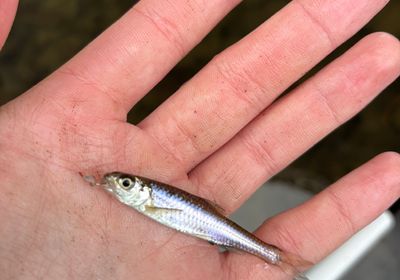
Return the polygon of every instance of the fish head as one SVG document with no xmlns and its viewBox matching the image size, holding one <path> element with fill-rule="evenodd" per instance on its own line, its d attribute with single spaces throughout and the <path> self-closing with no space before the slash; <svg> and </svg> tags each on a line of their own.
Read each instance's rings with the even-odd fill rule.
<svg viewBox="0 0 400 280">
<path fill-rule="evenodd" d="M 147 203 L 151 200 L 151 187 L 144 183 L 141 179 L 137 177 L 132 175 L 119 172 L 112 172 L 104 175 L 102 181 L 100 185 L 114 196 L 120 201 L 125 204 L 136 208 Z"/>
</svg>

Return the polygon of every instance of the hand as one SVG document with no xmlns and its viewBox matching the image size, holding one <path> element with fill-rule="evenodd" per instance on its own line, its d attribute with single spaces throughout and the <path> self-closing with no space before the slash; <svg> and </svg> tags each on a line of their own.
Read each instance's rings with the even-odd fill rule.
<svg viewBox="0 0 400 280">
<path fill-rule="evenodd" d="M 265 181 L 286 166 L 319 140 L 359 111 L 400 74 L 400 44 L 394 37 L 381 33 L 369 35 L 316 75 L 278 101 L 277 97 L 296 80 L 360 28 L 385 5 L 386 0 L 324 1 L 300 0 L 292 2 L 248 36 L 217 56 L 201 71 L 136 127 L 125 122 L 128 111 L 240 1 L 211 1 L 189 0 L 162 1 L 143 0 L 75 57 L 38 85 L 0 109 L 0 269 L 3 279 L 287 279 L 281 271 L 248 254 L 221 253 L 207 243 L 181 234 L 153 222 L 119 203 L 104 192 L 85 183 L 78 173 L 100 175 L 105 172 L 119 170 L 167 182 L 214 201 L 230 212 L 236 209 Z M 394 152 L 380 155 L 343 178 L 304 204 L 266 221 L 256 233 L 263 240 L 313 262 L 317 262 L 389 207 L 400 196 L 400 156 Z M 0 3 L 1 27 L 0 46 L 4 41 L 16 7 L 16 0 L 7 0 Z"/>
</svg>

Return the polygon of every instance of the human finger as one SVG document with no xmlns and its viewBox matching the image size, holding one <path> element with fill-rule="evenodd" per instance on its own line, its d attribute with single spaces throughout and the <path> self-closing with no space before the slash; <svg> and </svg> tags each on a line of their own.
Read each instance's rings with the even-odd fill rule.
<svg viewBox="0 0 400 280">
<path fill-rule="evenodd" d="M 347 52 L 326 67 L 299 87 L 273 104 L 222 148 L 194 169 L 189 175 L 190 180 L 199 187 L 199 192 L 210 197 L 229 211 L 236 209 L 263 183 L 298 157 L 333 130 L 353 116 L 358 112 L 399 75 L 400 71 L 400 45 L 398 40 L 390 35 L 383 33 L 377 33 L 366 37 Z"/>
<path fill-rule="evenodd" d="M 386 4 L 387 0 L 373 1 L 369 0 L 345 1 L 321 1 L 305 0 L 303 1 L 293 1 L 249 35 L 216 57 L 197 75 L 140 124 L 138 125 L 152 135 L 166 150 L 175 155 L 177 159 L 188 171 L 224 144 L 246 125 L 286 89 L 329 53 L 358 30 Z"/>
<path fill-rule="evenodd" d="M 15 15 L 17 9 L 18 1 L 16 0 L 4 0 L 0 1 L 0 49 L 2 48 L 5 42 L 11 28 Z"/>
<path fill-rule="evenodd" d="M 302 205 L 278 215 L 268 220 L 256 231 L 256 235 L 267 242 L 278 246 L 284 250 L 296 254 L 309 261 L 316 263 L 339 246 L 357 232 L 375 219 L 395 202 L 400 196 L 400 155 L 393 152 L 387 152 L 376 157 L 344 177 Z M 228 267 L 238 267 L 237 275 L 252 273 L 254 279 L 265 279 L 266 268 L 255 258 L 249 258 L 236 254 L 231 254 L 226 260 L 230 263 Z M 279 270 L 273 269 L 267 272 L 282 274 Z"/>
<path fill-rule="evenodd" d="M 125 118 L 127 113 L 136 102 L 140 99 L 170 71 L 180 59 L 198 43 L 240 0 L 219 0 L 215 1 L 187 0 L 164 1 L 154 0 L 141 0 L 121 18 L 73 58 L 46 80 L 44 86 L 34 92 L 43 92 L 44 87 L 54 89 L 46 95 L 51 98 L 56 99 L 60 102 L 76 99 L 90 100 L 90 102 L 79 102 L 90 113 L 101 111 L 102 116 Z"/>
</svg>

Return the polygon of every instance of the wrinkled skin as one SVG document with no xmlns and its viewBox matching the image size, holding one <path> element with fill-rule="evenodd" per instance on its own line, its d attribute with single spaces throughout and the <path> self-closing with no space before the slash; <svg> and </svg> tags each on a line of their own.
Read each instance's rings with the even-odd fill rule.
<svg viewBox="0 0 400 280">
<path fill-rule="evenodd" d="M 292 2 L 247 37 L 215 57 L 208 65 L 136 127 L 126 123 L 126 114 L 145 94 L 237 4 L 240 0 L 177 0 L 171 1 L 143 0 L 85 49 L 49 77 L 21 96 L 0 108 L 0 270 L 4 279 L 288 279 L 287 275 L 250 255 L 233 253 L 220 254 L 215 247 L 161 226 L 119 204 L 103 191 L 90 187 L 78 173 L 98 175 L 116 170 L 132 173 L 173 184 L 218 203 L 229 213 L 236 209 L 266 180 L 282 169 L 335 128 L 358 112 L 400 74 L 400 48 L 398 40 L 384 33 L 370 34 L 342 56 L 278 102 L 273 101 L 291 84 L 360 28 L 384 6 L 384 0 L 328 1 L 297 0 Z M 388 208 L 400 196 L 400 158 L 397 153 L 388 152 L 377 156 L 302 205 L 268 220 L 255 232 L 260 238 L 313 262 L 317 262 Z M 11 25 L 17 4 L 15 0 L 2 0 L 0 4 L 0 46 L 4 43 Z"/>
</svg>

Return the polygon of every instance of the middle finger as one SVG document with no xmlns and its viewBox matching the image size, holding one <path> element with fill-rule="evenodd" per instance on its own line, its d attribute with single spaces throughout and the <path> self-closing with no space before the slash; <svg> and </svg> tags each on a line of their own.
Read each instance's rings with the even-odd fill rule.
<svg viewBox="0 0 400 280">
<path fill-rule="evenodd" d="M 375 1 L 368 0 L 346 1 L 324 1 L 318 4 L 312 0 L 293 1 L 245 38 L 217 56 L 197 75 L 139 125 L 152 136 L 169 152 L 174 155 L 187 172 L 229 140 L 284 91 L 288 87 L 356 31 L 381 9 L 387 1 L 383 0 Z"/>
</svg>

